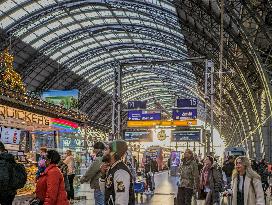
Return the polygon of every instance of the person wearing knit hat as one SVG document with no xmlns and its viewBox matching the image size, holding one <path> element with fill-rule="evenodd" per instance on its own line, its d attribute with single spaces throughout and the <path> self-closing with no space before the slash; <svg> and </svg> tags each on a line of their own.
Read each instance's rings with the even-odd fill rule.
<svg viewBox="0 0 272 205">
<path fill-rule="evenodd" d="M 134 185 L 133 187 L 134 182 L 133 177 L 129 169 L 123 161 L 123 159 L 128 149 L 127 143 L 122 140 L 116 140 L 109 143 L 108 150 L 105 152 L 103 160 L 104 164 L 101 165 L 100 170 L 101 168 L 102 175 L 99 181 L 100 190 L 104 191 L 105 195 L 105 204 L 108 205 L 135 205 Z"/>
</svg>

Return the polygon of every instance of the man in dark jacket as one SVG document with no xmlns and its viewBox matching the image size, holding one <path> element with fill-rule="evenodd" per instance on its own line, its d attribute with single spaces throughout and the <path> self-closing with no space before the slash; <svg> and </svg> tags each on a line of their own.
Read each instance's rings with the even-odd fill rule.
<svg viewBox="0 0 272 205">
<path fill-rule="evenodd" d="M 104 205 L 104 195 L 100 189 L 99 184 L 99 178 L 101 177 L 100 166 L 101 166 L 103 162 L 102 161 L 103 153 L 105 149 L 105 146 L 103 142 L 97 142 L 93 145 L 95 157 L 93 163 L 91 164 L 85 174 L 81 177 L 80 182 L 82 183 L 86 182 L 90 182 L 90 185 L 93 190 L 94 188 L 94 193 L 95 205 Z"/>
<path fill-rule="evenodd" d="M 224 172 L 226 176 L 227 180 L 227 185 L 230 185 L 231 183 L 231 181 L 232 173 L 235 167 L 234 161 L 234 157 L 233 156 L 229 156 L 227 161 L 224 164 L 222 168 L 222 169 Z"/>
<path fill-rule="evenodd" d="M 5 177 L 6 175 L 8 180 L 10 173 L 4 173 L 1 171 L 5 171 L 4 167 L 1 167 L 1 166 L 5 166 L 10 163 L 10 164 L 15 163 L 15 160 L 13 155 L 8 153 L 7 152 L 3 143 L 0 140 L 0 170 L 1 169 L 0 173 L 0 177 L 2 178 L 0 183 L 4 184 L 4 178 L 7 178 Z M 14 199 L 17 191 L 10 187 L 6 188 L 4 186 L 5 190 L 0 190 L 0 204 L 3 205 L 12 205 L 12 203 Z M 2 189 L 2 186 L 1 187 Z"/>
</svg>

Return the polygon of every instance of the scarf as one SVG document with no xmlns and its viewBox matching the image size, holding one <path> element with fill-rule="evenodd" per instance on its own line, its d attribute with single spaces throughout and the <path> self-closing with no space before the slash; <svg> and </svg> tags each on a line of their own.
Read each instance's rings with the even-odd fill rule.
<svg viewBox="0 0 272 205">
<path fill-rule="evenodd" d="M 202 169 L 200 181 L 200 187 L 202 190 L 205 186 L 209 186 L 209 177 L 211 173 L 211 166 L 204 166 L 204 168 Z"/>
</svg>

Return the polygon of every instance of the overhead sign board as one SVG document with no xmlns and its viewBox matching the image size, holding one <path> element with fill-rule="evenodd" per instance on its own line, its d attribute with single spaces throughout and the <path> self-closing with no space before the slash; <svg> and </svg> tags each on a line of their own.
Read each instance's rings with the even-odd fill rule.
<svg viewBox="0 0 272 205">
<path fill-rule="evenodd" d="M 151 132 L 147 131 L 128 131 L 124 132 L 124 139 L 128 141 L 135 141 L 148 142 L 152 141 L 152 139 Z"/>
<path fill-rule="evenodd" d="M 131 121 L 136 120 L 159 120 L 161 119 L 161 115 L 160 111 L 151 111 L 135 110 L 130 110 L 132 111 L 128 111 L 128 120 L 133 120 Z"/>
<path fill-rule="evenodd" d="M 146 127 L 163 126 L 184 126 L 197 125 L 197 120 L 176 120 L 172 121 L 154 120 L 150 120 L 148 121 L 127 121 L 127 127 Z"/>
<path fill-rule="evenodd" d="M 193 99 L 177 99 L 177 107 L 180 108 L 190 107 L 191 108 L 193 107 L 197 107 L 198 103 L 197 99 L 195 98 L 191 98 Z"/>
<path fill-rule="evenodd" d="M 146 109 L 146 107 L 147 101 L 128 101 L 128 109 Z"/>
<path fill-rule="evenodd" d="M 191 108 L 193 109 L 173 109 L 172 114 L 173 121 L 174 120 L 181 120 L 192 119 L 196 119 L 197 117 L 197 109 L 195 108 Z"/>
<path fill-rule="evenodd" d="M 172 141 L 177 141 L 194 142 L 200 142 L 201 138 L 201 130 L 195 130 L 193 131 L 173 131 L 172 134 Z"/>
</svg>

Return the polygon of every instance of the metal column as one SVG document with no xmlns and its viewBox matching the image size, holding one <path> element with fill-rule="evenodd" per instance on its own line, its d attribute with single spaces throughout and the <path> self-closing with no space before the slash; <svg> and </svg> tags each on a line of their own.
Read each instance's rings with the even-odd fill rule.
<svg viewBox="0 0 272 205">
<path fill-rule="evenodd" d="M 205 110 L 205 121 L 204 132 L 205 140 L 204 144 L 205 142 L 204 151 L 204 155 L 205 157 L 207 153 L 210 153 L 210 140 L 207 134 L 207 103 L 209 98 L 208 95 L 208 64 L 206 59 L 205 64 L 205 100 L 204 98 L 205 102 L 205 106 L 204 104 Z"/>
<path fill-rule="evenodd" d="M 121 82 L 122 69 L 121 66 L 118 66 L 114 68 L 114 88 L 113 92 L 112 109 L 112 129 L 113 139 L 121 139 L 121 98 L 121 91 L 122 87 Z"/>
<path fill-rule="evenodd" d="M 214 137 L 213 133 L 214 127 L 214 117 L 213 115 L 214 111 L 213 113 L 214 107 L 214 76 L 213 78 L 214 72 L 214 68 L 213 63 L 212 61 L 208 61 L 208 68 L 209 66 L 211 70 L 210 71 L 211 85 L 211 89 L 210 93 L 211 97 L 210 100 L 211 98 L 210 105 L 210 113 L 211 117 L 210 121 L 211 119 L 210 125 L 211 123 L 211 148 L 213 153 L 214 151 Z"/>
</svg>

